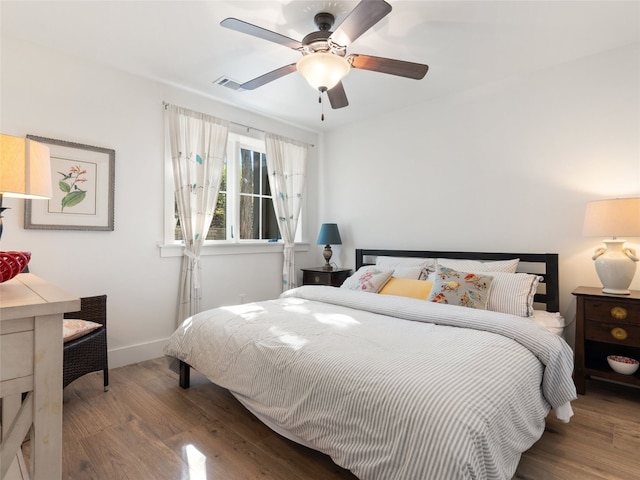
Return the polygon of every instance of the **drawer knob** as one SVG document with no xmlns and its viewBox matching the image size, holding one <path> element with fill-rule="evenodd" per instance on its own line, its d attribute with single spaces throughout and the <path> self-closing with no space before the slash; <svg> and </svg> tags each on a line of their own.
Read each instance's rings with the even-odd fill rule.
<svg viewBox="0 0 640 480">
<path fill-rule="evenodd" d="M 610 313 L 613 318 L 618 320 L 622 320 L 626 318 L 627 318 L 628 313 L 626 309 L 622 307 L 616 306 L 611 308 Z"/>
<path fill-rule="evenodd" d="M 626 330 L 622 328 L 618 327 L 614 327 L 616 328 L 611 329 L 611 336 L 617 340 L 623 340 L 627 339 L 628 335 Z"/>
</svg>

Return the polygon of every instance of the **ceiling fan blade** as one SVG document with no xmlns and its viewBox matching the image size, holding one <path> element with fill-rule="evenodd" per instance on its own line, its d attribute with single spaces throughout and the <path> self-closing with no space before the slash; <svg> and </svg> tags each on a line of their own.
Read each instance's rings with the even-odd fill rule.
<svg viewBox="0 0 640 480">
<path fill-rule="evenodd" d="M 246 90 L 253 90 L 270 82 L 280 78 L 292 72 L 296 71 L 296 63 L 284 66 L 272 71 L 255 78 L 240 85 L 240 88 Z"/>
<path fill-rule="evenodd" d="M 336 109 L 345 107 L 349 105 L 344 88 L 342 82 L 340 82 L 334 86 L 334 87 L 327 91 L 327 95 L 329 99 L 332 108 Z"/>
<path fill-rule="evenodd" d="M 383 0 L 361 0 L 361 2 L 353 9 L 336 29 L 329 38 L 334 42 L 341 46 L 346 47 L 383 18 L 393 9 L 390 4 Z"/>
<path fill-rule="evenodd" d="M 263 28 L 243 21 L 235 18 L 227 18 L 220 22 L 221 26 L 246 34 L 251 35 L 266 40 L 297 50 L 302 49 L 302 45 L 300 41 L 295 40 L 280 34 Z"/>
<path fill-rule="evenodd" d="M 363 69 L 420 80 L 424 77 L 429 69 L 428 65 L 392 59 L 365 55 L 353 54 L 346 57 L 352 67 L 358 69 Z"/>
</svg>

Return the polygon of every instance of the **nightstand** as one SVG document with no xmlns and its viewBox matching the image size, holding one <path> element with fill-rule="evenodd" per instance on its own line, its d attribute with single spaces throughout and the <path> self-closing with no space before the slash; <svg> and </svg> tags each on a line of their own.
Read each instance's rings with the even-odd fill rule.
<svg viewBox="0 0 640 480">
<path fill-rule="evenodd" d="M 303 285 L 322 285 L 338 287 L 343 283 L 345 279 L 351 275 L 352 271 L 351 269 L 343 268 L 336 268 L 331 270 L 327 270 L 322 267 L 310 268 L 302 269 L 303 275 Z"/>
<path fill-rule="evenodd" d="M 622 355 L 640 360 L 640 291 L 631 291 L 631 295 L 611 295 L 602 293 L 602 288 L 578 287 L 573 293 L 577 300 L 574 380 L 578 393 L 585 394 L 585 380 L 591 376 L 616 381 L 640 387 L 640 369 L 633 375 L 624 375 L 614 372 L 608 364 L 606 356 L 611 355 Z"/>
</svg>

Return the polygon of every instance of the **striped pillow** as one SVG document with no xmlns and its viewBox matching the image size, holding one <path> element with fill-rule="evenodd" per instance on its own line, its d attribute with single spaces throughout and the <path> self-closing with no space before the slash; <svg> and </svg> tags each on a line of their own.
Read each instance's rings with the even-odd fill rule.
<svg viewBox="0 0 640 480">
<path fill-rule="evenodd" d="M 510 314 L 525 317 L 531 317 L 534 315 L 533 302 L 534 298 L 540 278 L 539 276 L 525 273 L 481 272 L 493 276 L 493 282 L 487 306 L 487 310 Z"/>
<path fill-rule="evenodd" d="M 437 265 L 460 271 L 479 273 L 477 272 L 492 272 L 515 273 L 519 263 L 519 258 L 507 260 L 493 261 L 485 261 L 458 259 L 437 258 Z"/>
</svg>

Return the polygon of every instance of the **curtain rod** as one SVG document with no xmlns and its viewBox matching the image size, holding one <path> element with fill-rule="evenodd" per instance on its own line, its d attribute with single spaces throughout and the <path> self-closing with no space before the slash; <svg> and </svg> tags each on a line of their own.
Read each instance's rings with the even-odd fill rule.
<svg viewBox="0 0 640 480">
<path fill-rule="evenodd" d="M 249 126 L 235 122 L 231 121 L 229 121 L 229 123 L 235 125 L 233 126 L 237 126 L 248 129 L 247 130 L 247 131 L 252 130 L 262 133 L 269 133 L 264 130 L 259 129 L 255 127 Z M 170 104 L 164 101 L 162 103 L 165 110 L 166 110 L 169 105 L 170 107 Z M 303 142 L 300 143 L 305 143 L 309 146 L 311 147 L 315 147 L 315 144 Z"/>
</svg>

